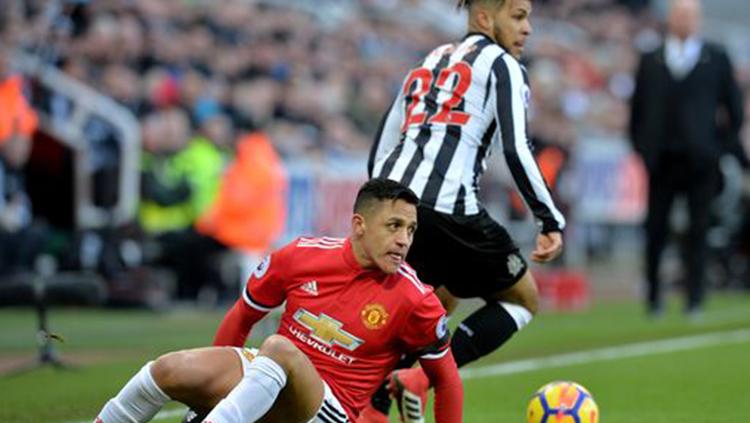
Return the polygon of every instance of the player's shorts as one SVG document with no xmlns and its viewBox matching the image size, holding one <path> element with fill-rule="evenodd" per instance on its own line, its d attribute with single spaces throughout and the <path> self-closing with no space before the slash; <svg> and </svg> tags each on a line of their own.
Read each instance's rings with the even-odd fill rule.
<svg viewBox="0 0 750 423">
<path fill-rule="evenodd" d="M 526 272 L 528 265 L 505 228 L 492 219 L 484 209 L 478 214 L 469 216 L 454 216 L 422 207 L 418 207 L 418 227 L 407 260 L 423 282 L 435 287 L 444 286 L 455 296 L 460 298 L 485 297 L 508 288 L 515 284 Z"/>
<path fill-rule="evenodd" d="M 341 405 L 339 401 L 335 396 L 326 382 L 322 380 L 324 387 L 324 394 L 323 401 L 320 408 L 316 414 L 308 423 L 348 423 L 350 422 L 344 409 Z M 246 348 L 234 347 L 233 349 L 237 352 L 241 360 L 243 368 L 243 374 L 247 374 L 251 362 L 258 352 L 256 348 Z"/>
</svg>

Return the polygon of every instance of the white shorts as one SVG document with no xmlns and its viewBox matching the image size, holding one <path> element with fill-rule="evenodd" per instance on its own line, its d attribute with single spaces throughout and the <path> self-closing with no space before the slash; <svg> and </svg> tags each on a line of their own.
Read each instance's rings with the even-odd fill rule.
<svg viewBox="0 0 750 423">
<path fill-rule="evenodd" d="M 345 411 L 338 400 L 335 396 L 326 382 L 322 380 L 324 387 L 324 394 L 323 401 L 317 413 L 308 423 L 348 423 L 350 422 Z M 234 347 L 241 360 L 243 368 L 243 374 L 246 374 L 249 366 L 252 360 L 257 354 L 258 350 L 254 348 L 246 348 Z"/>
</svg>

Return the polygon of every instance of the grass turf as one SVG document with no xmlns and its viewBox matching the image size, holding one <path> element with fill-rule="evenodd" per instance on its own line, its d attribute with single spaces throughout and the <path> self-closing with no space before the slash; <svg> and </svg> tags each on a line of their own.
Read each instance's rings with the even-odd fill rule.
<svg viewBox="0 0 750 423">
<path fill-rule="evenodd" d="M 465 422 L 522 422 L 527 400 L 538 387 L 551 380 L 574 379 L 591 390 L 600 407 L 604 422 L 702 423 L 750 420 L 750 342 L 738 342 L 673 352 L 539 369 L 466 381 Z M 58 346 L 62 359 L 79 364 L 71 370 L 58 370 L 47 367 L 20 374 L 0 376 L 0 422 L 89 422 L 98 410 L 145 362 L 163 352 L 208 344 L 223 313 L 213 312 L 184 311 L 161 314 L 139 311 L 85 310 L 52 310 L 50 314 L 50 328 L 66 339 Z M 628 302 L 597 304 L 584 311 L 568 313 L 544 313 L 502 349 L 474 364 L 473 368 L 504 362 L 670 338 L 750 328 L 750 296 L 735 294 L 713 296 L 703 317 L 696 321 L 688 320 L 678 312 L 678 304 L 673 302 L 665 318 L 655 321 L 644 318 L 640 304 Z M 33 312 L 27 309 L 0 309 L 0 362 L 6 370 L 23 358 L 33 359 L 35 355 L 35 322 Z M 157 421 L 178 422 L 179 416 Z"/>
</svg>

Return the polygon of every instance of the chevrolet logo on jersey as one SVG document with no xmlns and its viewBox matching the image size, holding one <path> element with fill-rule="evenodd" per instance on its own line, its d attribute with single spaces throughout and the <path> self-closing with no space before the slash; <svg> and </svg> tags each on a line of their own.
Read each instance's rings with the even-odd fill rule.
<svg viewBox="0 0 750 423">
<path fill-rule="evenodd" d="M 352 351 L 359 347 L 364 341 L 341 329 L 342 323 L 322 313 L 318 317 L 304 309 L 300 309 L 295 312 L 293 317 L 296 321 L 311 331 L 312 338 L 329 346 L 338 345 Z"/>
</svg>

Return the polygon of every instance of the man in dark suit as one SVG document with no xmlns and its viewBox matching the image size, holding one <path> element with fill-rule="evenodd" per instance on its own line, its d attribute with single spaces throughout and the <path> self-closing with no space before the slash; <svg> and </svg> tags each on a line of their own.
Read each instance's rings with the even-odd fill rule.
<svg viewBox="0 0 750 423">
<path fill-rule="evenodd" d="M 667 24 L 668 30 L 664 43 L 657 50 L 642 55 L 636 78 L 636 84 L 631 106 L 630 136 L 635 149 L 641 156 L 648 170 L 650 187 L 646 225 L 647 238 L 646 253 L 647 304 L 650 313 L 659 314 L 663 311 L 658 269 L 669 231 L 669 215 L 673 201 L 677 194 L 686 194 L 690 220 L 685 258 L 687 275 L 686 282 L 687 299 L 686 311 L 690 313 L 699 311 L 704 298 L 704 280 L 707 249 L 706 236 L 710 218 L 710 204 L 717 187 L 719 158 L 724 152 L 737 149 L 743 114 L 742 96 L 735 79 L 730 61 L 725 51 L 717 45 L 701 39 L 698 34 L 701 18 L 701 5 L 699 0 L 671 0 Z"/>
</svg>

